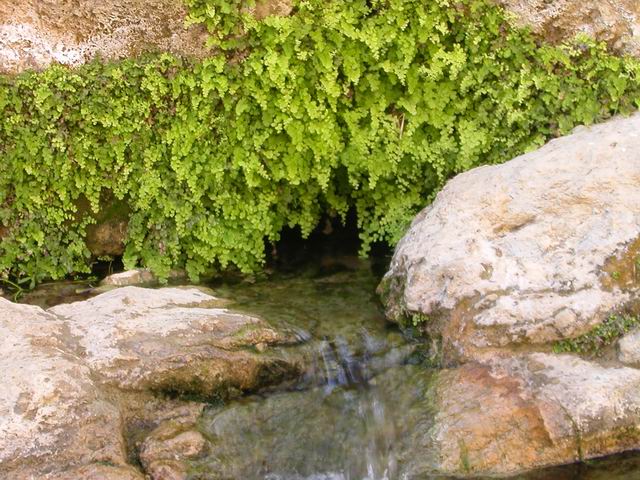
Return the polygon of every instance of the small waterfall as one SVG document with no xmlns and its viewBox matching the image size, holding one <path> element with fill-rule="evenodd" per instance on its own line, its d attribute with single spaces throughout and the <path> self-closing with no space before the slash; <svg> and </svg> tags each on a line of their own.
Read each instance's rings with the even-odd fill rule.
<svg viewBox="0 0 640 480">
<path fill-rule="evenodd" d="M 305 343 L 287 351 L 300 358 L 307 371 L 300 381 L 284 390 L 273 390 L 209 410 L 202 420 L 202 430 L 209 440 L 211 447 L 209 454 L 194 467 L 198 473 L 193 479 L 218 480 L 236 478 L 246 480 L 404 480 L 396 453 L 403 432 L 398 429 L 399 404 L 411 404 L 414 392 L 398 388 L 398 379 L 411 369 L 407 363 L 417 347 L 388 325 L 372 298 L 375 283 L 365 271 L 331 278 L 284 281 L 276 287 L 272 282 L 266 293 L 260 289 L 251 297 L 246 286 L 242 289 L 247 305 L 292 333 Z"/>
</svg>

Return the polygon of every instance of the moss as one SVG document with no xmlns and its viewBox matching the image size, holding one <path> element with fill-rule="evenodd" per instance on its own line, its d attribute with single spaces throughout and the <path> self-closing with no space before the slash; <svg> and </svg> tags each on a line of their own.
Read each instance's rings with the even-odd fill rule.
<svg viewBox="0 0 640 480">
<path fill-rule="evenodd" d="M 591 356 L 598 356 L 602 355 L 607 347 L 613 345 L 616 341 L 627 333 L 632 329 L 640 325 L 640 320 L 638 316 L 630 315 L 621 315 L 613 314 L 604 321 L 589 332 L 581 336 L 571 339 L 567 339 L 554 343 L 553 348 L 554 352 L 559 353 L 576 353 Z"/>
<path fill-rule="evenodd" d="M 469 473 L 471 472 L 471 467 L 468 448 L 463 438 L 458 440 L 460 455 L 460 467 L 462 472 Z"/>
<path fill-rule="evenodd" d="M 603 268 L 602 284 L 606 289 L 611 290 L 614 288 L 626 289 L 637 286 L 640 281 L 640 237 L 630 243 L 621 251 L 607 260 Z"/>
</svg>

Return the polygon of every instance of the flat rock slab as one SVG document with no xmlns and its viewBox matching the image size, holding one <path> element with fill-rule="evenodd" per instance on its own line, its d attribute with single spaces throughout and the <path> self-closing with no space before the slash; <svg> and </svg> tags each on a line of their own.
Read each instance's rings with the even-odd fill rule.
<svg viewBox="0 0 640 480">
<path fill-rule="evenodd" d="M 124 287 L 96 296 L 90 300 L 57 306 L 48 310 L 63 320 L 68 327 L 72 341 L 77 342 L 79 353 L 87 365 L 105 382 L 124 390 L 144 390 L 178 392 L 209 396 L 224 396 L 225 392 L 250 390 L 298 375 L 299 366 L 282 355 L 275 355 L 266 351 L 269 347 L 296 343 L 296 338 L 277 331 L 262 319 L 216 307 L 223 302 L 196 288 L 164 288 L 155 290 L 136 287 Z"/>
<path fill-rule="evenodd" d="M 0 298 L 0 423 L 0 478 L 62 480 L 80 479 L 131 480 L 144 478 L 137 469 L 127 464 L 125 429 L 132 442 L 137 422 L 141 430 L 164 419 L 178 425 L 184 416 L 193 424 L 203 405 L 165 399 L 166 393 L 221 397 L 274 384 L 299 374 L 302 370 L 295 357 L 275 348 L 297 342 L 296 337 L 274 329 L 262 319 L 220 308 L 222 301 L 197 288 L 167 288 L 155 290 L 136 287 L 126 287 L 107 292 L 89 300 L 56 306 L 46 311 L 36 306 L 15 304 Z M 185 459 L 193 455 L 194 434 L 186 433 L 175 441 L 183 447 Z M 155 451 L 163 460 L 153 464 L 161 473 L 170 464 L 165 453 L 149 447 L 144 458 L 152 458 Z"/>
<path fill-rule="evenodd" d="M 436 337 L 442 337 L 444 362 L 453 363 L 489 357 L 498 349 L 542 345 L 584 334 L 602 321 L 611 311 L 632 304 L 638 296 L 638 280 L 635 274 L 635 261 L 640 248 L 640 113 L 628 118 L 618 118 L 594 127 L 581 128 L 572 135 L 555 140 L 538 150 L 501 165 L 481 167 L 455 177 L 439 194 L 434 203 L 419 214 L 396 250 L 388 273 L 381 286 L 389 317 L 397 319 L 414 316 Z"/>
<path fill-rule="evenodd" d="M 119 411 L 114 405 L 105 400 L 91 379 L 91 371 L 78 357 L 66 351 L 64 341 L 67 331 L 64 323 L 38 307 L 19 305 L 0 299 L 0 419 L 0 477 L 20 479 L 41 478 L 44 473 L 69 465 L 79 465 L 96 462 L 105 462 L 124 465 L 124 441 L 122 437 Z"/>
</svg>

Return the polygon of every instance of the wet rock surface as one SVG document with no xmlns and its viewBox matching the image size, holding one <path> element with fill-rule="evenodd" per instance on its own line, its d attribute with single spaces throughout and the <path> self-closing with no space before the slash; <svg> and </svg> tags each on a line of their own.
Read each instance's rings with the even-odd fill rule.
<svg viewBox="0 0 640 480">
<path fill-rule="evenodd" d="M 156 290 L 124 286 L 85 301 L 57 306 L 48 310 L 65 320 L 73 336 L 77 337 L 84 360 L 106 383 L 127 390 L 150 390 L 183 392 L 207 397 L 257 388 L 277 378 L 283 380 L 297 375 L 298 366 L 279 357 L 257 351 L 258 347 L 264 351 L 271 346 L 297 343 L 296 339 L 276 330 L 259 318 L 212 307 L 223 302 L 195 288 L 165 288 Z"/>
<path fill-rule="evenodd" d="M 192 419 L 177 419 L 164 422 L 153 431 L 145 440 L 141 448 L 139 457 L 145 471 L 153 479 L 186 479 L 190 462 L 205 456 L 208 450 L 208 443 L 204 436 L 196 429 L 196 418 Z"/>
<path fill-rule="evenodd" d="M 430 373 L 422 367 L 393 367 L 366 384 L 342 385 L 333 388 L 321 387 L 309 390 L 275 394 L 265 398 L 250 398 L 222 408 L 211 408 L 200 421 L 200 428 L 210 443 L 208 455 L 192 464 L 191 475 L 199 479 L 212 479 L 243 478 L 249 480 L 269 478 L 280 479 L 295 479 L 402 478 L 410 455 L 409 443 L 404 440 L 407 434 L 423 422 L 430 423 L 429 400 L 422 395 L 428 392 Z"/>
<path fill-rule="evenodd" d="M 467 475 L 480 474 L 515 474 L 537 467 L 570 463 L 635 448 L 640 443 L 640 430 L 636 427 L 640 413 L 640 371 L 632 368 L 602 366 L 570 355 L 554 355 L 538 353 L 497 361 L 488 365 L 470 363 L 456 369 L 442 371 L 435 386 L 436 392 L 434 428 L 423 437 L 432 440 L 429 450 L 436 452 L 435 464 L 439 470 L 446 473 L 459 472 Z"/>
<path fill-rule="evenodd" d="M 637 312 L 639 283 L 636 268 L 640 243 L 640 199 L 637 188 L 640 177 L 640 114 L 627 118 L 619 118 L 594 127 L 580 129 L 537 150 L 499 166 L 482 167 L 463 174 L 450 181 L 432 205 L 419 214 L 398 247 L 380 289 L 390 318 L 409 324 L 412 319 L 430 339 L 442 369 L 432 385 L 434 420 L 409 432 L 417 460 L 408 460 L 407 473 L 411 479 L 430 474 L 465 476 L 492 475 L 520 475 L 535 468 L 577 462 L 640 447 L 640 372 L 637 368 L 640 348 L 637 331 L 628 333 L 618 343 L 617 352 L 583 352 L 585 356 L 555 353 L 560 341 L 572 341 L 603 326 L 613 313 Z M 599 333 L 607 337 L 614 334 L 604 328 Z"/>
<path fill-rule="evenodd" d="M 203 404 L 179 399 L 184 395 L 221 398 L 277 383 L 300 374 L 299 357 L 286 358 L 272 349 L 275 345 L 285 347 L 300 340 L 274 328 L 260 318 L 218 308 L 222 301 L 197 288 L 167 288 L 154 290 L 126 286 L 81 302 L 59 305 L 46 311 L 36 306 L 15 304 L 0 297 L 0 344 L 3 390 L 0 397 L 0 477 L 21 479 L 42 478 L 53 479 L 92 478 L 120 480 L 144 478 L 139 470 L 127 463 L 140 459 L 152 478 L 169 478 L 168 464 L 179 474 L 181 462 L 193 458 L 199 433 L 175 432 L 184 425 L 193 425 L 203 409 Z M 170 441 L 164 450 L 152 442 Z M 138 432 L 146 432 L 144 438 L 136 438 Z"/>
</svg>

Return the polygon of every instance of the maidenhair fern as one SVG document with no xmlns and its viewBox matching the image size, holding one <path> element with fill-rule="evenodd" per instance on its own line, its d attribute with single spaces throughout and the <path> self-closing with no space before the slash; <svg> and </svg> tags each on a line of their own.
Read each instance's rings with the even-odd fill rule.
<svg viewBox="0 0 640 480">
<path fill-rule="evenodd" d="M 216 55 L 198 63 L 163 55 L 108 64 L 94 63 L 72 70 L 55 65 L 43 72 L 0 78 L 0 276 L 37 281 L 87 270 L 90 256 L 83 238 L 105 196 L 127 201 L 130 213 L 125 260 L 127 266 L 145 265 L 165 277 L 171 268 L 184 266 L 194 280 L 208 269 L 235 265 L 245 272 L 261 267 L 266 240 L 275 241 L 284 226 L 299 227 L 307 235 L 324 214 L 344 216 L 349 209 L 356 210 L 364 254 L 373 241 L 397 242 L 413 215 L 426 204 L 450 176 L 481 164 L 502 162 L 542 144 L 547 138 L 567 132 L 577 124 L 590 123 L 636 108 L 640 97 L 639 62 L 609 55 L 605 47 L 583 37 L 563 46 L 538 45 L 532 33 L 509 26 L 501 9 L 485 1 L 409 0 L 299 0 L 290 16 L 257 20 L 249 14 L 250 1 L 188 0 L 192 21 L 207 24 Z"/>
</svg>

